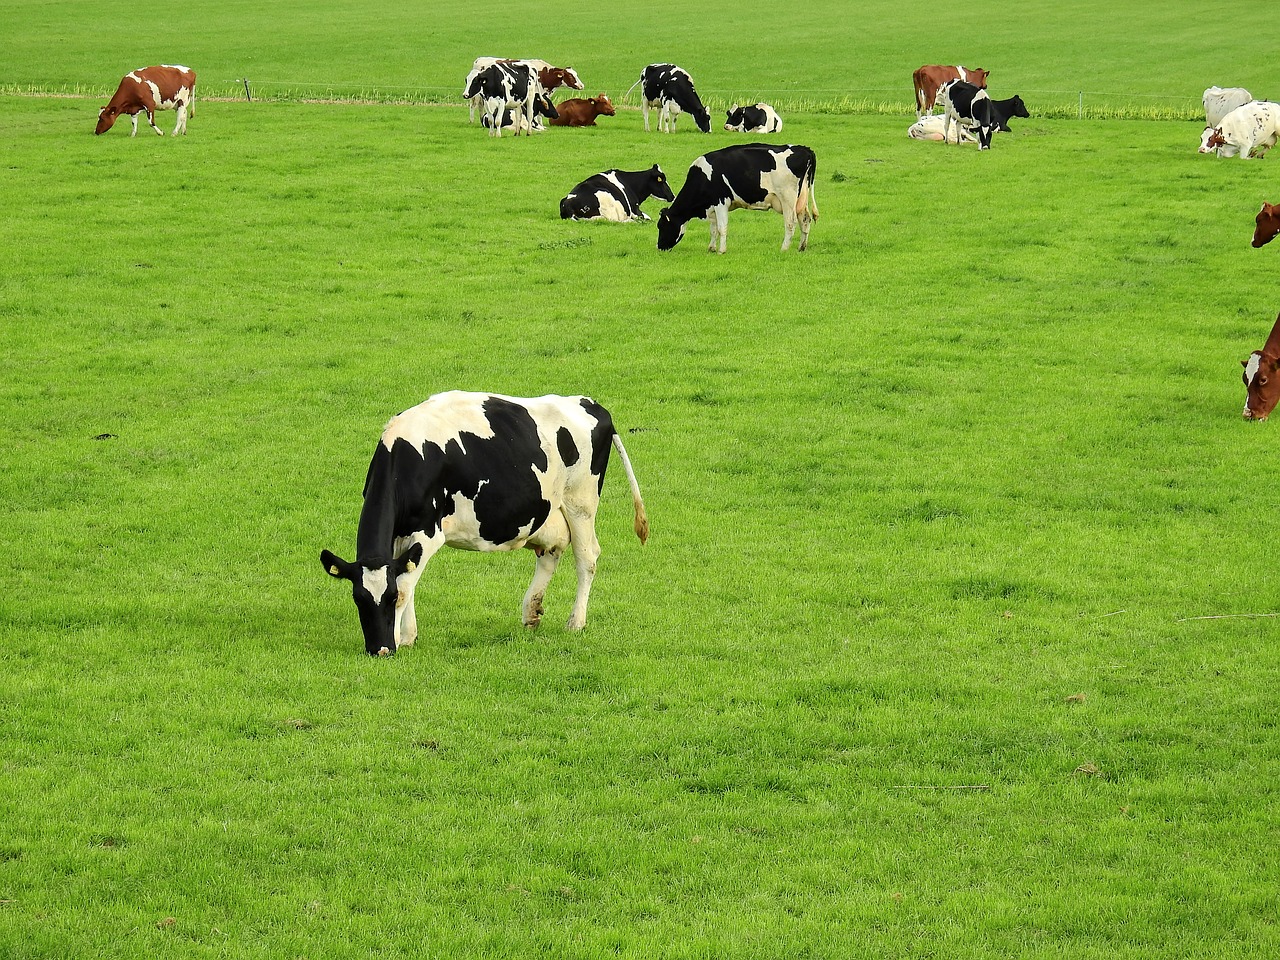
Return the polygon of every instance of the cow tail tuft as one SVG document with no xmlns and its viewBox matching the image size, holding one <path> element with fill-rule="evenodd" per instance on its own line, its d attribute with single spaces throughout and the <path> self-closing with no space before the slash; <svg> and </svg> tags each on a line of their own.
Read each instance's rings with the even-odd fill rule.
<svg viewBox="0 0 1280 960">
<path fill-rule="evenodd" d="M 807 217 L 815 220 L 819 217 L 814 190 L 816 171 L 816 155 L 810 150 L 805 169 L 800 179 L 800 188 L 797 199 L 795 211 L 797 217 L 802 219 Z"/>
<path fill-rule="evenodd" d="M 612 441 L 620 456 L 624 470 L 631 488 L 635 513 L 634 518 L 634 530 L 642 545 L 646 543 L 649 536 L 649 524 L 637 479 L 626 451 L 619 434 L 615 431 Z"/>
</svg>

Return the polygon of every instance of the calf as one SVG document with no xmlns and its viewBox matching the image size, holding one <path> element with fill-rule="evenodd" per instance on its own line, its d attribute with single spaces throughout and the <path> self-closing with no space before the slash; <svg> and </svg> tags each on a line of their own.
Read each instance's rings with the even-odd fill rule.
<svg viewBox="0 0 1280 960">
<path fill-rule="evenodd" d="M 1263 202 L 1262 207 L 1255 219 L 1255 231 L 1251 244 L 1254 248 L 1258 248 L 1270 242 L 1280 231 L 1280 205 L 1273 205 Z"/>
<path fill-rule="evenodd" d="M 923 65 L 913 72 L 913 81 L 918 119 L 925 114 L 931 114 L 937 102 L 937 94 L 941 87 L 949 81 L 958 80 L 969 82 L 982 89 L 986 89 L 989 72 L 980 68 L 969 69 L 956 65 Z"/>
<path fill-rule="evenodd" d="M 659 109 L 658 132 L 674 132 L 677 118 L 681 111 L 690 114 L 698 128 L 705 133 L 711 133 L 710 113 L 704 106 L 695 89 L 691 78 L 687 71 L 673 64 L 650 64 L 643 69 L 640 79 L 628 89 L 627 96 L 637 84 L 642 84 L 642 101 L 645 130 L 650 131 L 649 112 L 651 108 Z"/>
<path fill-rule="evenodd" d="M 991 99 L 986 91 L 963 81 L 953 81 L 943 87 L 942 96 L 946 106 L 943 132 L 945 140 L 950 140 L 949 132 L 951 123 L 977 129 L 977 136 L 980 150 L 990 148 L 992 134 L 997 130 L 1011 132 L 1008 122 L 1013 117 L 1029 118 L 1029 112 L 1021 98 L 1017 96 L 997 101 Z"/>
<path fill-rule="evenodd" d="M 1203 141 L 1199 153 L 1215 152 L 1220 156 L 1238 155 L 1242 159 L 1249 159 L 1255 152 L 1259 159 L 1280 139 L 1280 105 L 1269 101 L 1253 100 L 1235 109 L 1225 116 Z"/>
<path fill-rule="evenodd" d="M 1246 387 L 1246 399 L 1242 416 L 1247 420 L 1266 420 L 1280 400 L 1280 315 L 1276 321 L 1261 351 L 1253 351 L 1248 359 L 1241 361 L 1243 368 L 1243 380 Z"/>
<path fill-rule="evenodd" d="M 766 103 L 758 103 L 753 106 L 742 107 L 735 103 L 727 112 L 727 117 L 724 129 L 728 131 L 755 133 L 776 133 L 782 131 L 782 121 L 774 109 Z"/>
<path fill-rule="evenodd" d="M 164 136 L 153 120 L 156 110 L 175 109 L 177 118 L 174 135 L 186 133 L 188 115 L 194 116 L 194 89 L 197 75 L 190 68 L 178 65 L 158 65 L 135 70 L 124 76 L 108 104 L 100 110 L 94 135 L 100 135 L 110 129 L 119 115 L 128 114 L 133 122 L 131 136 L 136 136 L 139 113 L 144 111 L 153 130 L 159 135 Z"/>
<path fill-rule="evenodd" d="M 615 116 L 615 108 L 606 94 L 601 92 L 597 97 L 568 99 L 558 105 L 559 117 L 549 122 L 554 126 L 595 126 L 597 116 Z"/>
<path fill-rule="evenodd" d="M 501 119 L 504 110 L 509 107 L 516 108 L 522 115 L 522 122 L 516 125 L 515 132 L 517 136 L 522 132 L 531 136 L 534 124 L 534 104 L 537 97 L 544 92 L 539 83 L 537 72 L 528 64 L 499 62 L 487 67 L 474 77 L 464 92 L 466 98 L 480 97 L 483 102 L 483 111 L 487 118 L 491 136 L 501 137 L 503 126 Z"/>
<path fill-rule="evenodd" d="M 545 132 L 545 126 L 539 118 L 543 117 L 548 118 L 548 122 L 554 123 L 558 114 L 557 109 L 548 96 L 540 93 L 534 100 L 534 115 L 533 132 Z M 502 117 L 502 130 L 509 130 L 517 127 L 517 115 L 514 110 L 509 107 L 503 110 Z M 525 116 L 521 112 L 518 116 L 518 126 L 517 133 L 527 132 Z M 486 127 L 490 127 L 493 119 L 486 113 L 482 118 L 482 124 Z"/>
<path fill-rule="evenodd" d="M 662 210 L 658 222 L 658 250 L 670 250 L 682 239 L 688 221 L 695 218 L 707 219 L 710 229 L 709 251 L 724 254 L 726 247 L 728 214 L 731 209 L 771 209 L 780 213 L 784 220 L 783 251 L 788 249 L 797 224 L 801 230 L 800 250 L 806 249 L 811 222 L 818 217 L 814 188 L 816 157 L 808 146 L 755 143 L 730 147 L 708 153 L 693 162 L 681 190 L 670 207 Z"/>
<path fill-rule="evenodd" d="M 474 123 L 477 106 L 481 106 L 481 98 L 467 96 L 466 91 L 479 73 L 491 66 L 499 63 L 512 64 L 516 63 L 528 65 L 537 71 L 540 84 L 545 92 L 549 93 L 562 86 L 577 90 L 583 89 L 583 85 L 575 71 L 571 68 L 554 66 L 546 61 L 537 59 L 526 59 L 520 60 L 486 57 L 476 58 L 464 83 L 464 98 L 469 101 L 469 122 Z"/>
<path fill-rule="evenodd" d="M 603 219 L 617 222 L 646 221 L 650 219 L 641 209 L 641 204 L 652 195 L 668 201 L 674 200 L 675 196 L 661 168 L 656 164 L 647 170 L 632 172 L 613 169 L 594 175 L 573 188 L 560 204 L 561 218 L 578 220 Z"/>
<path fill-rule="evenodd" d="M 356 560 L 349 563 L 325 549 L 319 557 L 327 574 L 351 583 L 368 654 L 383 657 L 415 642 L 417 631 L 413 592 L 427 560 L 443 546 L 483 552 L 530 548 L 537 557 L 534 577 L 521 605 L 523 622 L 532 628 L 541 621 L 545 591 L 564 551 L 572 544 L 578 578 L 577 593 L 567 628 L 582 630 L 600 549 L 594 526 L 611 445 L 617 449 L 632 490 L 635 532 L 643 544 L 648 539 L 648 523 L 635 474 L 608 411 L 589 398 L 552 396 L 525 399 L 478 393 L 441 393 L 391 419 L 383 431 L 368 471 L 357 535 Z"/>
</svg>

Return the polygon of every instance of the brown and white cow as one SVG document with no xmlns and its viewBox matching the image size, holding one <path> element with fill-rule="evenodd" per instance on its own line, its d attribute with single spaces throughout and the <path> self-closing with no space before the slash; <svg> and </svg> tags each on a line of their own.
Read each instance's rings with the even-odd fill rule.
<svg viewBox="0 0 1280 960">
<path fill-rule="evenodd" d="M 1263 201 L 1262 207 L 1255 219 L 1256 224 L 1252 244 L 1253 248 L 1258 248 L 1270 242 L 1280 231 L 1280 205 L 1272 205 Z"/>
<path fill-rule="evenodd" d="M 962 80 L 973 84 L 981 89 L 986 89 L 989 71 L 978 68 L 969 69 L 956 65 L 923 65 L 912 74 L 916 100 L 917 118 L 932 113 L 937 100 L 938 89 L 950 80 Z"/>
<path fill-rule="evenodd" d="M 124 76 L 108 104 L 100 110 L 95 134 L 101 134 L 110 129 L 121 114 L 128 114 L 132 120 L 132 136 L 136 136 L 139 112 L 145 112 L 152 129 L 159 135 L 164 136 L 155 123 L 154 115 L 157 110 L 175 109 L 177 117 L 174 135 L 186 133 L 188 115 L 194 116 L 194 92 L 196 73 L 188 67 L 179 65 L 158 65 L 135 70 Z"/>
<path fill-rule="evenodd" d="M 1262 349 L 1258 351 L 1253 351 L 1248 359 L 1241 361 L 1244 368 L 1243 377 L 1247 392 L 1242 416 L 1247 420 L 1266 420 L 1280 400 L 1280 315 L 1276 321 Z"/>
<path fill-rule="evenodd" d="M 567 99 L 556 106 L 559 117 L 548 121 L 552 126 L 595 126 L 597 116 L 616 116 L 616 111 L 609 97 L 603 92 L 596 97 Z"/>
<path fill-rule="evenodd" d="M 464 99 L 469 99 L 469 122 L 474 122 L 476 109 L 480 104 L 480 97 L 467 97 L 466 91 L 481 72 L 495 64 L 525 64 L 531 66 L 537 73 L 542 92 L 550 93 L 562 85 L 575 90 L 583 90 L 583 84 L 575 71 L 571 68 L 554 66 L 546 61 L 538 59 L 526 59 L 520 60 L 503 58 L 482 57 L 476 58 L 464 84 Z"/>
</svg>

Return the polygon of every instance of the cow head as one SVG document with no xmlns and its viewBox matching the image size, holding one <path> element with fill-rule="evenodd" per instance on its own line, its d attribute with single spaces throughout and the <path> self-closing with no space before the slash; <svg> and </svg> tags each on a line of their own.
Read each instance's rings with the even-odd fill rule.
<svg viewBox="0 0 1280 960">
<path fill-rule="evenodd" d="M 667 201 L 674 201 L 675 196 L 665 175 L 658 164 L 654 164 L 650 171 L 652 178 L 651 190 L 652 195 Z"/>
<path fill-rule="evenodd" d="M 967 81 L 982 89 L 986 89 L 990 71 L 979 68 L 966 68 Z"/>
<path fill-rule="evenodd" d="M 1280 205 L 1273 205 L 1263 202 L 1262 207 L 1255 219 L 1256 226 L 1251 245 L 1256 249 L 1270 242 L 1280 231 Z"/>
<path fill-rule="evenodd" d="M 98 135 L 102 134 L 109 130 L 113 125 L 119 114 L 118 108 L 109 105 L 100 109 L 97 124 L 94 133 Z"/>
<path fill-rule="evenodd" d="M 1243 411 L 1243 417 L 1247 420 L 1266 421 L 1280 399 L 1280 359 L 1268 356 L 1259 351 L 1254 351 L 1247 360 L 1241 361 L 1244 368 L 1243 379 L 1246 386 L 1246 400 Z"/>
<path fill-rule="evenodd" d="M 353 596 L 364 636 L 367 653 L 372 656 L 385 656 L 394 654 L 397 646 L 397 622 L 399 611 L 403 604 L 401 578 L 412 572 L 421 561 L 422 544 L 414 544 L 404 554 L 388 563 L 369 565 L 347 562 L 327 550 L 322 551 L 320 559 L 327 573 L 334 578 L 348 580 L 352 585 Z"/>
<path fill-rule="evenodd" d="M 1228 145 L 1223 134 L 1221 128 L 1213 128 L 1207 131 L 1207 136 L 1202 137 L 1202 145 L 1199 152 L 1204 153 L 1215 152 L 1218 148 Z"/>
<path fill-rule="evenodd" d="M 588 102 L 599 115 L 610 116 L 616 116 L 616 111 L 610 99 L 606 94 L 602 92 L 596 98 L 589 98 Z"/>
<path fill-rule="evenodd" d="M 534 106 L 534 116 L 542 116 L 551 119 L 557 119 L 559 114 L 549 96 L 541 94 L 535 97 Z"/>
<path fill-rule="evenodd" d="M 686 223 L 677 224 L 670 212 L 670 208 L 663 208 L 660 213 L 657 221 L 658 233 L 657 248 L 664 251 L 674 248 L 684 236 Z"/>
<path fill-rule="evenodd" d="M 699 106 L 700 108 L 690 113 L 700 131 L 704 133 L 711 133 L 711 117 L 710 113 L 705 107 Z"/>
<path fill-rule="evenodd" d="M 726 113 L 726 121 L 723 128 L 727 131 L 736 132 L 742 132 L 744 124 L 743 108 L 735 102 Z"/>
</svg>

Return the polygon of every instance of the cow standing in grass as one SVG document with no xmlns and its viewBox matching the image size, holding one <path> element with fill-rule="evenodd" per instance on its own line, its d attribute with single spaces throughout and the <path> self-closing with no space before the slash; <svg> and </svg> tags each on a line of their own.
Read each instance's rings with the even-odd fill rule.
<svg viewBox="0 0 1280 960">
<path fill-rule="evenodd" d="M 938 92 L 947 83 L 954 80 L 966 81 L 982 89 L 986 88 L 989 71 L 979 68 L 968 69 L 957 65 L 923 65 L 913 72 L 913 81 L 918 119 L 924 115 L 931 114 L 938 100 Z"/>
<path fill-rule="evenodd" d="M 368 470 L 353 563 L 324 550 L 319 557 L 327 574 L 351 583 L 368 654 L 383 657 L 413 643 L 418 635 L 413 592 L 427 560 L 443 546 L 486 552 L 528 548 L 537 555 L 535 574 L 522 604 L 522 623 L 533 628 L 541 621 L 545 591 L 565 550 L 572 545 L 578 577 L 577 594 L 568 623 L 569 630 L 582 630 L 600 549 L 594 526 L 611 446 L 618 451 L 633 494 L 635 532 L 643 544 L 650 530 L 636 477 L 609 413 L 588 397 L 549 396 L 529 400 L 483 393 L 442 393 L 392 418 L 383 431 Z"/>
<path fill-rule="evenodd" d="M 1243 417 L 1247 420 L 1265 421 L 1280 400 L 1280 315 L 1276 321 L 1262 349 L 1251 353 L 1248 359 L 1242 361 L 1244 383 L 1246 387 L 1246 400 L 1243 410 Z"/>
<path fill-rule="evenodd" d="M 145 113 L 151 128 L 162 137 L 164 133 L 156 126 L 154 115 L 157 110 L 175 109 L 177 119 L 173 135 L 186 133 L 188 115 L 194 116 L 194 89 L 197 75 L 189 67 L 178 65 L 158 65 L 132 71 L 124 76 L 108 104 L 100 110 L 94 135 L 100 135 L 109 130 L 121 114 L 130 115 L 132 122 L 131 136 L 136 137 L 139 113 Z"/>
</svg>

